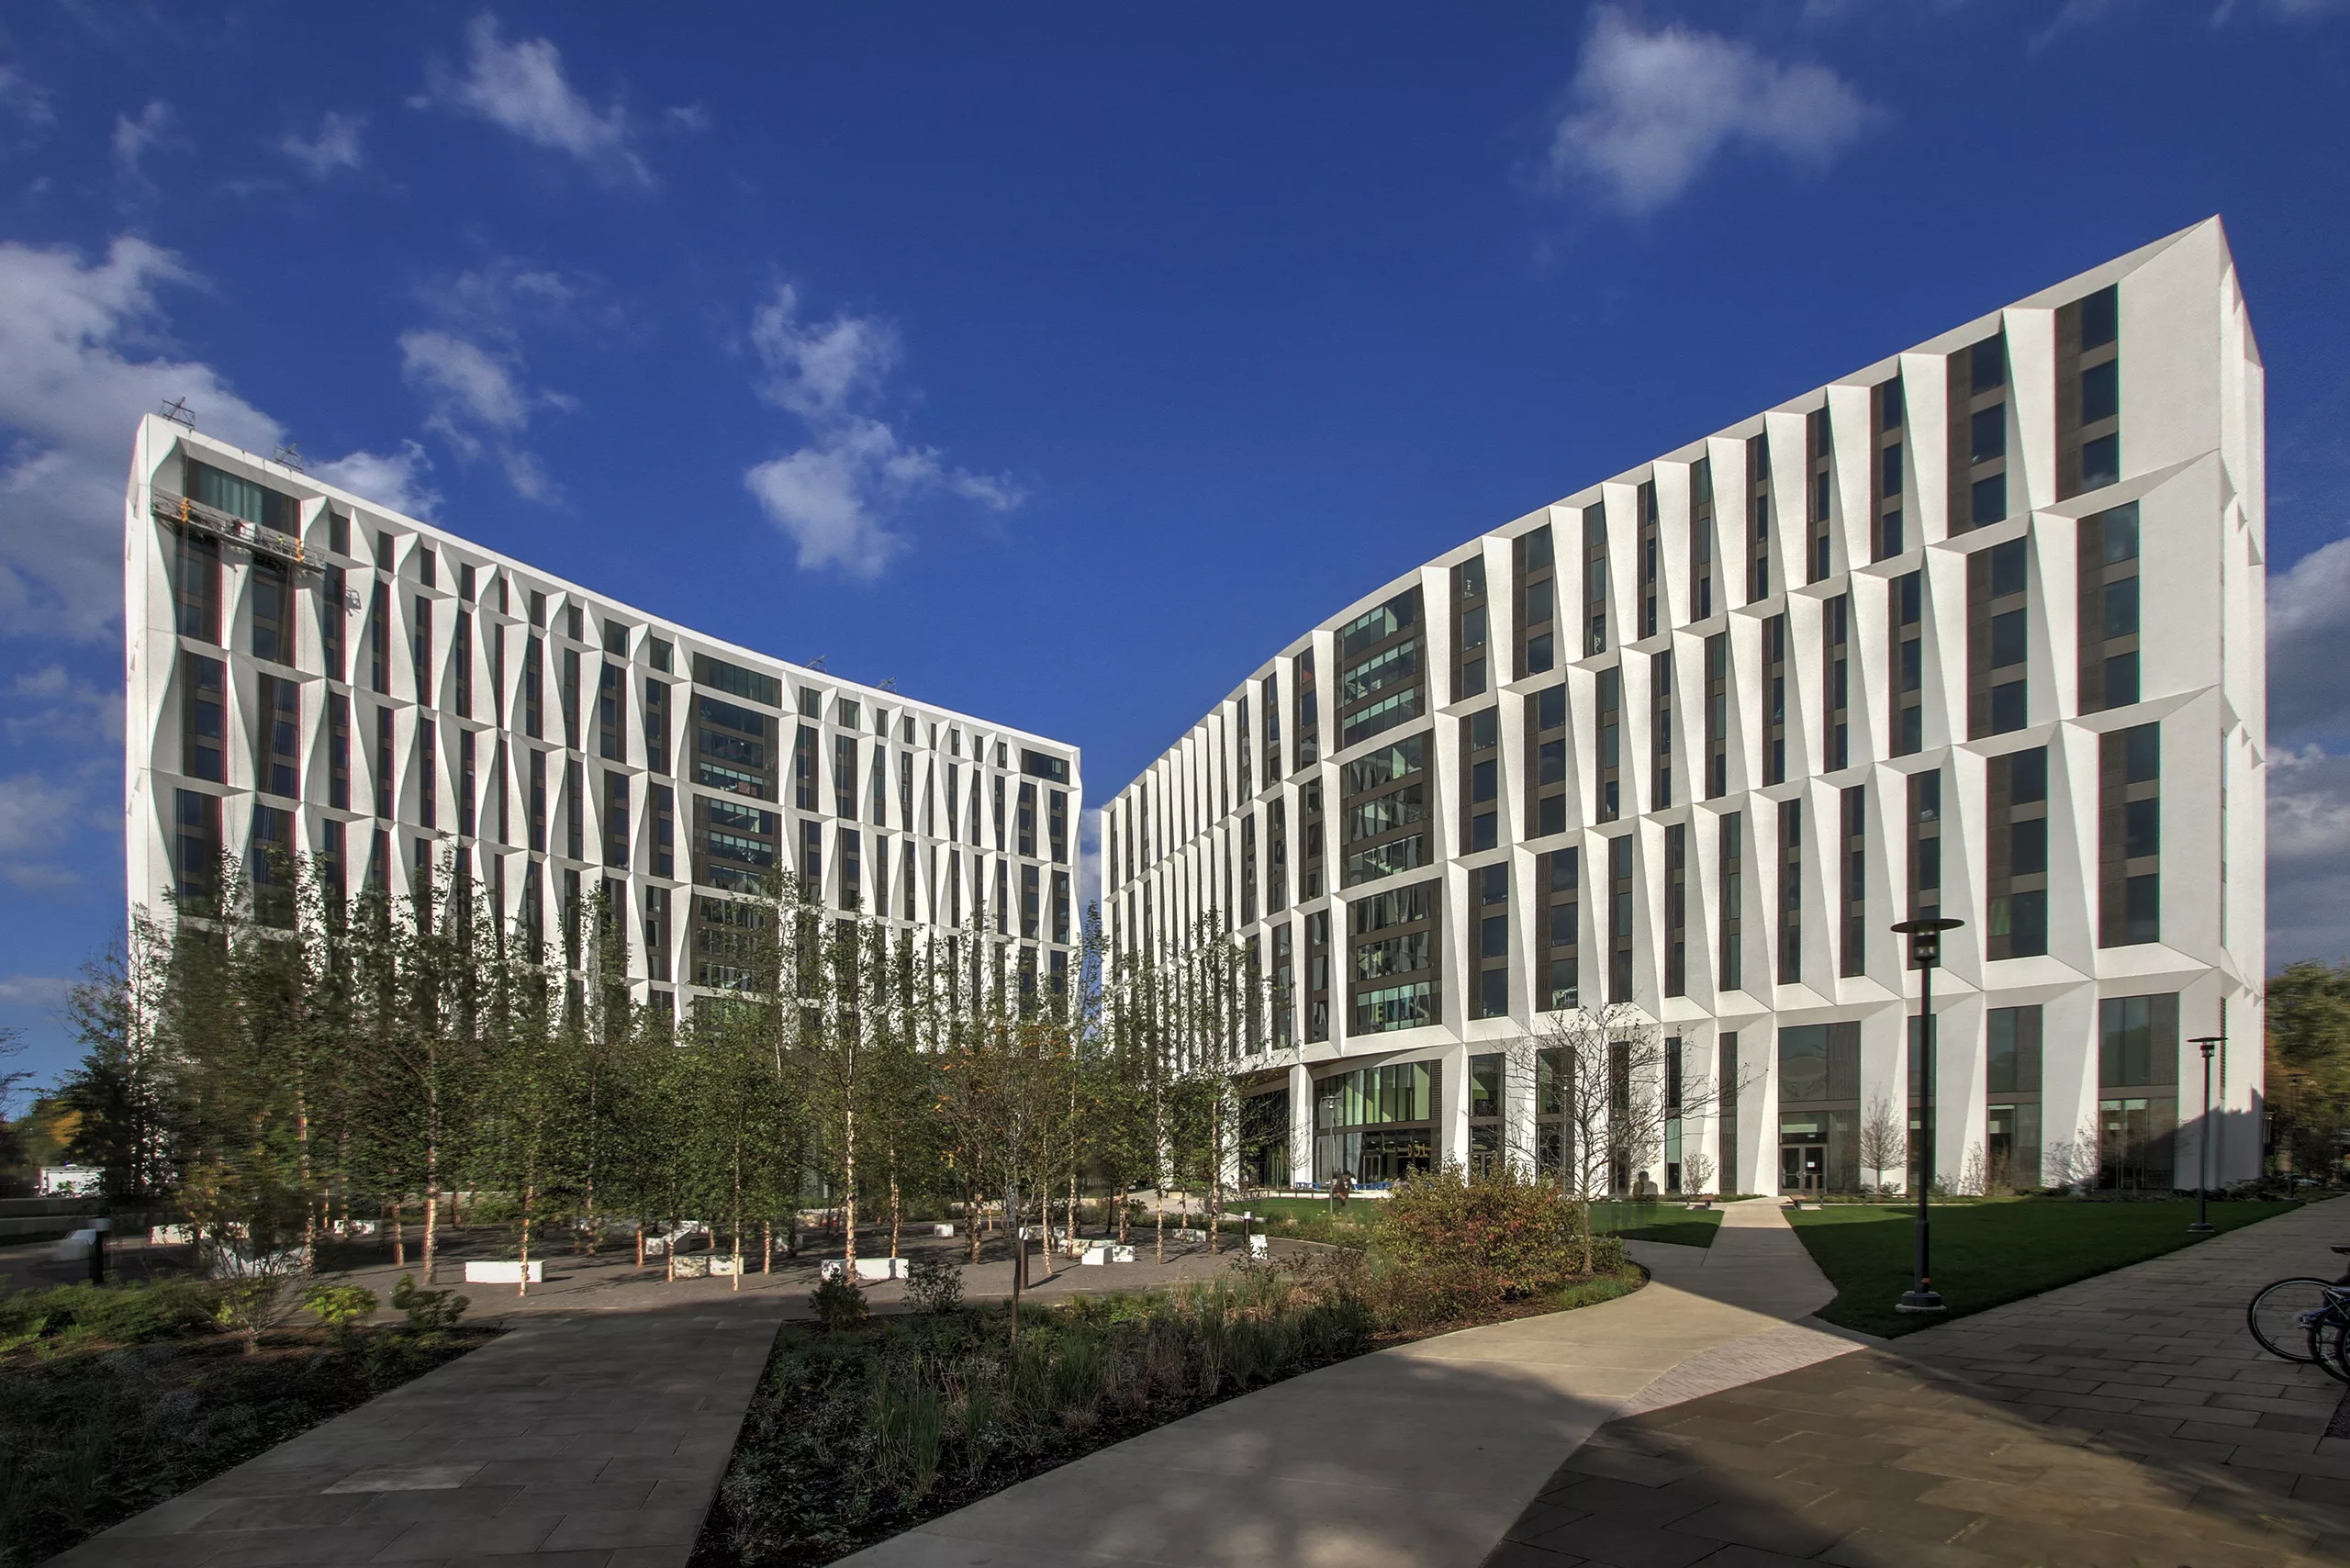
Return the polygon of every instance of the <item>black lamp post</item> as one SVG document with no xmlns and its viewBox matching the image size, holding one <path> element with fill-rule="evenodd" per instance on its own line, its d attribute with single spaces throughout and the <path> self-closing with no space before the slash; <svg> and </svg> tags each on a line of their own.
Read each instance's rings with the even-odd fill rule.
<svg viewBox="0 0 2350 1568">
<path fill-rule="evenodd" d="M 2224 1043 L 2224 1036 L 2199 1036 L 2189 1042 L 2199 1047 L 2202 1058 L 2203 1110 L 2199 1130 L 2199 1168 L 2198 1209 L 2196 1220 L 2188 1227 L 2190 1233 L 2209 1233 L 2214 1228 L 2208 1221 L 2208 1188 L 2210 1177 L 2210 1103 L 2211 1067 L 2215 1047 Z"/>
<path fill-rule="evenodd" d="M 1920 1132 L 1917 1180 L 1914 1287 L 1897 1303 L 1897 1309 L 1906 1313 L 1941 1313 L 1946 1305 L 1930 1287 L 1928 1200 L 1935 1165 L 1934 1147 L 1935 1025 L 1931 1000 L 1931 973 L 1938 966 L 1942 934 L 1963 926 L 1964 921 L 1946 918 L 1921 918 L 1897 923 L 1890 929 L 1908 937 L 1908 967 L 1920 972 Z"/>
</svg>

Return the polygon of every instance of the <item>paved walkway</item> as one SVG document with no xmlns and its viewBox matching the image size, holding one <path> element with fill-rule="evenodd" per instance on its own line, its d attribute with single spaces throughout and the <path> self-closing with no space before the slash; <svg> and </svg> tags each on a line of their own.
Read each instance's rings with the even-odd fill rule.
<svg viewBox="0 0 2350 1568">
<path fill-rule="evenodd" d="M 1696 1394 L 1855 1349 L 1855 1341 L 1796 1323 L 1834 1294 L 1772 1203 L 1731 1205 L 1713 1249 L 1634 1244 L 1655 1281 L 1633 1295 L 1582 1310 L 1461 1331 L 1353 1360 L 1257 1391 L 1072 1462 L 845 1560 L 857 1568 L 955 1568 L 981 1563 L 1042 1568 L 1117 1564 L 1279 1564 L 1305 1568 L 1469 1568 L 1479 1562 L 1566 1455 L 1603 1424 L 1674 1379 Z"/>
<path fill-rule="evenodd" d="M 512 1568 L 683 1568 L 724 1468 L 781 1318 L 770 1306 L 718 1311 L 530 1318 L 498 1339 L 51 1559 L 54 1568 L 227 1568 L 246 1564 L 506 1564 Z"/>
<path fill-rule="evenodd" d="M 1958 1568 L 2023 1564 L 2190 1564 L 2197 1568 L 2350 1563 L 2350 1440 L 2322 1435 L 2344 1390 L 2319 1372 L 2265 1356 L 2245 1333 L 2243 1308 L 2256 1285 L 2281 1275 L 2338 1272 L 2328 1244 L 2350 1240 L 2350 1205 L 2317 1204 L 2134 1266 L 1850 1355 L 1615 1422 L 1568 1460 L 1486 1561 L 1491 1568 L 1759 1567 L 1800 1562 Z"/>
</svg>

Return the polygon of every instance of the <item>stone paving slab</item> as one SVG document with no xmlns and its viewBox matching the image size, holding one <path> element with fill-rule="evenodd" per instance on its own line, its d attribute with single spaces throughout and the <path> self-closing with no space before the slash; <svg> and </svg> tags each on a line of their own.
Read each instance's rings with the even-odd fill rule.
<svg viewBox="0 0 2350 1568">
<path fill-rule="evenodd" d="M 773 1310 L 699 1311 L 583 1316 L 532 1316 L 488 1344 L 51 1559 L 54 1568 L 194 1568 L 399 1562 L 412 1568 L 481 1562 L 521 1568 L 683 1568 L 783 1317 Z"/>
<path fill-rule="evenodd" d="M 1612 1422 L 1566 1462 L 1484 1561 L 1489 1568 L 1818 1562 L 1964 1568 L 2029 1564 L 2291 1568 L 2350 1562 L 2350 1440 L 2323 1435 L 2344 1391 L 2320 1371 L 2268 1358 L 2248 1338 L 2243 1311 L 2256 1286 L 2282 1275 L 2339 1272 L 2328 1245 L 2350 1239 L 2350 1205 L 2316 1204 L 2126 1269 L 1863 1350 Z"/>
</svg>

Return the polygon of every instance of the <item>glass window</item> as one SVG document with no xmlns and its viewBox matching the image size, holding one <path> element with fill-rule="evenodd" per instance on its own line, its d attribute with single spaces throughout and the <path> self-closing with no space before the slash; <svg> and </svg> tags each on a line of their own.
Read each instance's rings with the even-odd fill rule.
<svg viewBox="0 0 2350 1568">
<path fill-rule="evenodd" d="M 1998 474 L 1975 482 L 1971 491 L 1971 521 L 1975 526 L 1983 526 L 2001 521 L 2007 516 L 2006 475 Z"/>
<path fill-rule="evenodd" d="M 2087 424 L 2118 416 L 2118 364 L 2109 362 L 2082 370 L 2080 386 L 2082 424 Z"/>
</svg>

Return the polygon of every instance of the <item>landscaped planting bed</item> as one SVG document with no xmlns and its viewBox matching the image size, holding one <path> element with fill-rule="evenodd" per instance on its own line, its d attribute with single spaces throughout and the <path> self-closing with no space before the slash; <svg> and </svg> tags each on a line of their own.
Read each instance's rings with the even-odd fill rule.
<svg viewBox="0 0 2350 1568">
<path fill-rule="evenodd" d="M 192 1281 L 139 1286 L 69 1286 L 0 1296 L 0 1565 L 35 1563 L 484 1343 L 495 1328 L 284 1327 L 263 1330 L 253 1343 L 221 1327 L 217 1290 Z"/>
<path fill-rule="evenodd" d="M 694 1556 L 698 1568 L 790 1568 L 830 1562 L 1039 1473 L 1248 1390 L 1374 1350 L 1452 1328 L 1588 1305 L 1637 1290 L 1643 1280 L 1610 1237 L 1585 1247 L 1578 1218 L 1554 1190 L 1512 1177 L 1471 1182 L 1449 1170 L 1410 1183 L 1377 1206 L 1370 1248 L 1303 1249 L 1166 1292 L 1107 1294 L 1022 1310 L 1016 1335 L 1007 1308 L 960 1309 L 946 1290 L 924 1313 L 864 1322 L 853 1291 L 819 1292 L 813 1305 L 836 1313 L 832 1328 L 784 1327 Z M 910 1294 L 921 1300 L 929 1286 L 919 1270 Z"/>
</svg>

